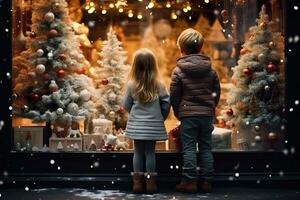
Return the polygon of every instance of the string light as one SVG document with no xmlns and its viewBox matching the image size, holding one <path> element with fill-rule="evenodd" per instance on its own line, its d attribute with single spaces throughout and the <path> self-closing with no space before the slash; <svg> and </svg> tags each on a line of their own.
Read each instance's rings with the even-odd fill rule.
<svg viewBox="0 0 300 200">
<path fill-rule="evenodd" d="M 123 13 L 124 9 L 122 8 L 120 8 L 118 9 L 119 13 Z"/>
<path fill-rule="evenodd" d="M 166 8 L 170 8 L 171 7 L 171 3 L 168 1 L 166 4 Z"/>
<path fill-rule="evenodd" d="M 142 2 L 144 0 L 139 0 L 137 1 Z"/>
<path fill-rule="evenodd" d="M 90 7 L 90 9 L 88 11 L 89 14 L 91 14 L 95 11 L 95 7 Z"/>
<path fill-rule="evenodd" d="M 188 11 L 189 10 L 185 7 L 184 9 L 183 7 L 183 12 L 187 13 Z"/>
<path fill-rule="evenodd" d="M 150 4 L 146 5 L 148 6 L 146 7 L 150 9 L 154 7 L 154 2 L 152 1 L 148 3 Z"/>
<path fill-rule="evenodd" d="M 209 3 L 209 0 L 204 0 L 205 3 Z"/>
<path fill-rule="evenodd" d="M 177 18 L 177 16 L 175 12 L 173 10 L 171 14 L 171 19 L 176 20 Z"/>
<path fill-rule="evenodd" d="M 104 15 L 107 13 L 107 10 L 104 9 L 100 12 Z"/>
<path fill-rule="evenodd" d="M 134 11 L 130 10 L 128 12 L 128 17 L 131 18 L 134 16 L 133 12 Z"/>
<path fill-rule="evenodd" d="M 109 6 L 110 8 L 114 8 L 114 4 L 112 3 L 110 3 Z"/>
<path fill-rule="evenodd" d="M 140 13 L 138 13 L 137 17 L 138 19 L 142 19 L 143 17 L 144 16 Z"/>
</svg>

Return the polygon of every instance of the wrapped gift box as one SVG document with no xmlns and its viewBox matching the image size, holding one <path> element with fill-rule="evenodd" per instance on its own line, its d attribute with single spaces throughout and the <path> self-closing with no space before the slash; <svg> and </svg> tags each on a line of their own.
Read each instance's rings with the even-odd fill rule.
<svg viewBox="0 0 300 200">
<path fill-rule="evenodd" d="M 112 132 L 113 124 L 113 122 L 109 120 L 101 118 L 97 119 L 93 119 L 92 121 L 93 125 L 93 133 L 100 134 L 106 133 L 108 129 L 108 132 Z"/>
<path fill-rule="evenodd" d="M 103 135 L 104 134 L 84 134 L 83 137 L 83 150 L 86 151 L 90 151 L 101 150 L 104 144 Z"/>
<path fill-rule="evenodd" d="M 26 146 L 26 138 L 30 137 L 30 140 L 32 147 L 36 147 L 40 149 L 42 149 L 45 144 L 48 146 L 49 144 L 49 135 L 51 135 L 51 133 L 48 133 L 45 126 L 19 126 L 21 127 L 17 127 L 13 128 L 13 136 L 14 146 L 15 148 L 18 142 L 21 146 L 22 147 Z"/>
<path fill-rule="evenodd" d="M 228 129 L 215 127 L 212 133 L 212 137 L 213 149 L 231 149 L 231 135 L 232 131 Z"/>
<path fill-rule="evenodd" d="M 231 135 L 232 131 L 228 129 L 215 127 L 212 133 L 212 143 L 213 149 L 231 149 Z M 171 136 L 172 135 L 168 135 L 169 149 L 172 150 L 178 150 L 178 148 L 176 142 Z"/>
<path fill-rule="evenodd" d="M 67 138 L 69 137 L 63 138 L 51 137 L 49 140 L 49 149 L 52 151 L 82 151 L 82 138 Z"/>
</svg>

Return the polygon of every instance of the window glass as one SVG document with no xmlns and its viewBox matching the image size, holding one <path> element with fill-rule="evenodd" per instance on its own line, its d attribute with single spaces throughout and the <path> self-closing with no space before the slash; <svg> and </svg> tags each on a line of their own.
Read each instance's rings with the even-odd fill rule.
<svg viewBox="0 0 300 200">
<path fill-rule="evenodd" d="M 13 151 L 66 152 L 99 152 L 129 150 L 133 150 L 133 142 L 124 136 L 128 115 L 122 104 L 128 77 L 135 51 L 141 48 L 147 48 L 154 52 L 163 83 L 169 88 L 172 72 L 177 65 L 177 59 L 182 56 L 177 44 L 177 39 L 181 32 L 188 28 L 194 28 L 202 34 L 204 41 L 201 53 L 210 57 L 212 67 L 219 77 L 221 89 L 220 101 L 216 108 L 214 120 L 214 130 L 212 134 L 213 149 L 229 151 L 266 150 L 281 150 L 284 143 L 285 121 L 284 117 L 285 65 L 284 55 L 285 19 L 285 1 L 281 0 L 203 0 L 199 1 L 167 0 L 120 0 L 104 1 L 82 0 L 51 0 L 47 1 L 13 0 L 13 89 Z M 156 150 L 175 152 L 180 150 L 180 135 L 179 122 L 172 109 L 165 123 L 168 140 L 156 142 Z M 219 95 L 212 91 L 212 100 Z M 201 97 L 201 90 L 193 101 Z M 201 106 L 207 107 L 206 102 L 201 102 Z M 208 84 L 206 90 L 214 86 Z"/>
</svg>

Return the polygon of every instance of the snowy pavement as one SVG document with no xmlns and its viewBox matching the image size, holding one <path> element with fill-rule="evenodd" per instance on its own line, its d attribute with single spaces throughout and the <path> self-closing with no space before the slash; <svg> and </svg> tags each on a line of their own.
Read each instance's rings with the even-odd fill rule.
<svg viewBox="0 0 300 200">
<path fill-rule="evenodd" d="M 215 188 L 214 193 L 210 194 L 185 194 L 179 193 L 172 191 L 161 191 L 160 193 L 152 195 L 145 195 L 147 194 L 139 195 L 133 194 L 129 191 L 109 190 L 92 190 L 77 188 L 72 189 L 70 188 L 64 188 L 66 189 L 58 188 L 31 189 L 27 187 L 26 188 L 10 189 L 0 189 L 0 199 L 11 200 L 120 200 L 126 200 L 124 199 L 133 200 L 155 199 L 162 200 L 198 200 L 204 199 L 219 200 L 223 199 L 238 200 L 284 200 L 288 199 L 291 200 L 295 200 L 300 199 L 300 189 L 289 189 L 267 188 L 256 188 L 234 187 L 225 187 Z"/>
</svg>

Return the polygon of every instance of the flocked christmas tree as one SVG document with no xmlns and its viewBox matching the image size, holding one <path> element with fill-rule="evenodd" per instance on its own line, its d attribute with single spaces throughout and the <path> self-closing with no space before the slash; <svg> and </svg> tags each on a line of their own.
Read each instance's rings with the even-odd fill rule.
<svg viewBox="0 0 300 200">
<path fill-rule="evenodd" d="M 127 79 L 127 75 L 129 71 L 129 65 L 125 63 L 127 59 L 126 52 L 122 49 L 121 43 L 118 39 L 114 30 L 111 27 L 107 35 L 107 40 L 103 42 L 103 47 L 101 53 L 101 60 L 97 63 L 101 66 L 94 71 L 94 73 L 99 74 L 99 77 L 104 77 L 101 81 L 102 86 L 101 89 L 101 105 L 102 109 L 101 112 L 109 119 L 114 121 L 115 128 L 118 130 L 120 128 L 125 128 L 126 120 L 126 115 L 125 111 L 123 107 L 121 107 L 123 95 L 122 92 Z"/>
<path fill-rule="evenodd" d="M 58 119 L 65 124 L 84 119 L 89 113 L 94 112 L 96 97 L 94 96 L 96 92 L 92 80 L 84 74 L 85 64 L 84 65 L 85 58 L 80 50 L 79 43 L 74 34 L 71 27 L 71 21 L 68 14 L 68 5 L 65 0 L 37 0 L 33 2 L 31 41 L 28 44 L 28 49 L 13 59 L 14 66 L 13 83 L 14 111 L 15 115 L 33 119 L 34 122 L 46 121 L 47 122 L 53 122 Z M 22 61 L 26 61 L 26 67 L 22 65 Z"/>
<path fill-rule="evenodd" d="M 228 105 L 228 109 L 223 111 L 223 114 L 217 118 L 222 122 L 238 131 L 245 128 L 249 130 L 248 135 L 243 136 L 247 140 L 255 139 L 255 142 L 259 142 L 264 138 L 261 134 L 261 130 L 268 132 L 267 139 L 272 140 L 278 139 L 278 131 L 283 122 L 282 114 L 282 110 L 284 102 L 283 88 L 283 77 L 281 57 L 283 54 L 283 48 L 279 46 L 280 40 L 280 35 L 272 32 L 265 6 L 263 6 L 259 14 L 256 25 L 250 28 L 250 38 L 246 41 L 241 50 L 238 65 L 233 68 L 233 77 L 232 75 L 233 87 L 230 89 L 227 101 Z"/>
</svg>

